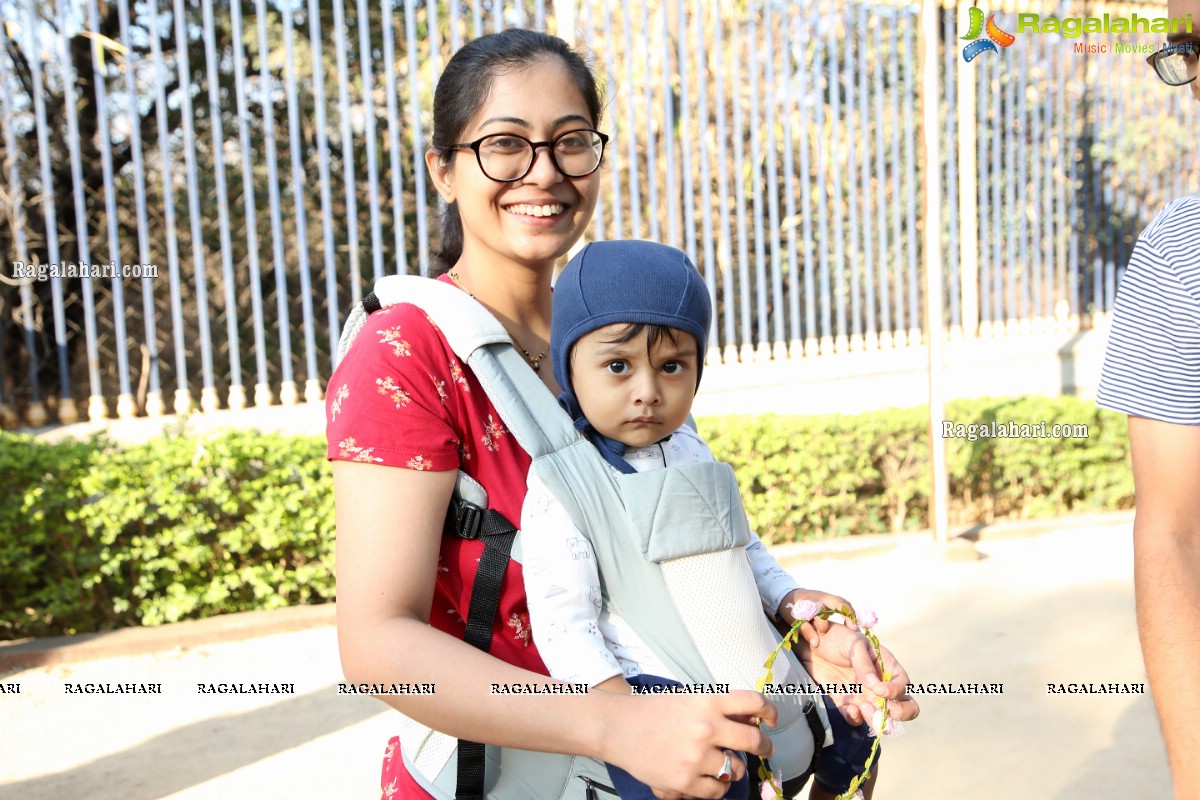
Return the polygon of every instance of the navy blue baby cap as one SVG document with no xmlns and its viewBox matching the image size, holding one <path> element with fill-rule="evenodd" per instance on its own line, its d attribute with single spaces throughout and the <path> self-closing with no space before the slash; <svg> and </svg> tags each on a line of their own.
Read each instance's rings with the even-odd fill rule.
<svg viewBox="0 0 1200 800">
<path fill-rule="evenodd" d="M 555 378 L 564 391 L 558 399 L 574 419 L 576 427 L 589 436 L 607 460 L 623 472 L 634 471 L 620 457 L 625 448 L 595 432 L 582 414 L 570 381 L 570 351 L 574 344 L 587 333 L 614 323 L 658 324 L 685 331 L 694 336 L 698 347 L 698 383 L 704 359 L 711 318 L 711 303 L 706 283 L 686 254 L 675 248 L 654 242 L 620 240 L 589 243 L 567 263 L 555 284 L 550 347 Z"/>
</svg>

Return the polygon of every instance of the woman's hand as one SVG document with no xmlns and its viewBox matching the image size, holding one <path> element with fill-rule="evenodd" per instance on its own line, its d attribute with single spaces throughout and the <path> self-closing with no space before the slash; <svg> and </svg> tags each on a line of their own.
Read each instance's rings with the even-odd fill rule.
<svg viewBox="0 0 1200 800">
<path fill-rule="evenodd" d="M 725 760 L 724 749 L 769 757 L 774 753 L 772 743 L 755 723 L 758 718 L 770 726 L 776 723 L 776 710 L 760 693 L 748 691 L 734 691 L 716 695 L 684 695 L 678 694 L 636 695 L 618 698 L 630 708 L 627 721 L 614 731 L 603 759 L 622 767 L 653 788 L 657 797 L 672 800 L 679 798 L 722 798 L 730 785 L 715 779 Z M 739 758 L 730 758 L 734 782 L 746 774 L 746 764 Z"/>
<path fill-rule="evenodd" d="M 907 694 L 908 675 L 888 649 L 880 647 L 884 668 L 891 673 L 890 681 L 883 681 L 870 643 L 862 634 L 843 625 L 835 624 L 822 634 L 818 645 L 814 646 L 807 641 L 797 644 L 794 651 L 815 683 L 824 684 L 862 684 L 862 693 L 833 696 L 844 718 L 852 725 L 859 725 L 872 716 L 877 709 L 875 699 L 880 696 L 888 700 L 888 717 L 903 721 L 915 719 L 920 711 L 918 703 Z"/>
<path fill-rule="evenodd" d="M 774 724 L 777 713 L 761 694 L 744 690 L 722 695 L 636 695 L 598 691 L 575 695 L 495 695 L 488 690 L 492 683 L 544 682 L 547 678 L 506 663 L 428 625 L 445 513 L 454 484 L 455 472 L 426 472 L 339 461 L 333 464 L 337 518 L 338 632 L 343 668 L 350 682 L 388 683 L 400 675 L 413 682 L 437 682 L 435 696 L 399 695 L 381 698 L 408 716 L 453 736 L 523 749 L 583 754 L 619 765 L 659 791 L 662 798 L 720 798 L 729 787 L 715 779 L 724 764 L 724 749 L 769 756 L 773 747 L 751 718 Z M 745 773 L 745 764 L 736 758 L 730 761 L 736 777 Z"/>
<path fill-rule="evenodd" d="M 794 607 L 805 600 L 832 611 L 840 611 L 843 607 L 854 611 L 848 600 L 839 596 L 817 590 L 797 589 L 789 593 L 782 602 L 776 613 L 789 627 L 797 622 Z M 800 629 L 800 634 L 809 645 L 814 648 L 819 647 L 820 635 L 826 632 L 834 623 L 819 617 L 814 617 L 809 621 L 804 623 Z M 847 624 L 852 628 L 856 627 L 847 620 Z"/>
</svg>

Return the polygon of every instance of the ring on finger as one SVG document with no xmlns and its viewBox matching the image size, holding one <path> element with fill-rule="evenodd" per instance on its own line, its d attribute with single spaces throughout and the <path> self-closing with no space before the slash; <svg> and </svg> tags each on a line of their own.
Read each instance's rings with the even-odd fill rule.
<svg viewBox="0 0 1200 800">
<path fill-rule="evenodd" d="M 732 779 L 732 768 L 731 751 L 727 750 L 723 750 L 724 758 L 724 762 L 720 770 L 715 776 L 717 780 L 723 783 L 729 783 Z"/>
</svg>

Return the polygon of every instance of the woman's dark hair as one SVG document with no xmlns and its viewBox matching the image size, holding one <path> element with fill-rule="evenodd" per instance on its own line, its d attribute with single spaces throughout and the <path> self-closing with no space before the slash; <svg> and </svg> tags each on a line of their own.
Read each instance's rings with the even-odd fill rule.
<svg viewBox="0 0 1200 800">
<path fill-rule="evenodd" d="M 560 38 L 540 32 L 521 29 L 511 29 L 472 40 L 455 53 L 446 66 L 437 84 L 433 102 L 433 129 L 430 146 L 446 164 L 454 152 L 448 147 L 459 142 L 463 131 L 487 100 L 493 78 L 506 71 L 522 68 L 541 58 L 556 57 L 563 62 L 587 105 L 594 126 L 600 123 L 601 103 L 595 75 L 583 57 Z M 449 271 L 461 256 L 463 241 L 462 226 L 456 203 L 450 203 L 441 215 L 441 248 L 434 251 L 434 275 Z"/>
</svg>

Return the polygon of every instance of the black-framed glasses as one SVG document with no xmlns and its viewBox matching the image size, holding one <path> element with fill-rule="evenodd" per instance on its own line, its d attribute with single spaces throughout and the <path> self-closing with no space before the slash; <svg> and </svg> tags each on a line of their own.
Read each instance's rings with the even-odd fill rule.
<svg viewBox="0 0 1200 800">
<path fill-rule="evenodd" d="M 1200 53 L 1200 42 L 1185 42 L 1178 44 L 1168 44 L 1147 58 L 1147 63 L 1153 67 L 1160 78 L 1169 85 L 1178 86 L 1189 84 L 1197 79 L 1197 60 Z"/>
<path fill-rule="evenodd" d="M 600 167 L 608 136 L 593 129 L 577 129 L 562 133 L 551 140 L 535 142 L 517 134 L 509 133 L 490 134 L 472 142 L 450 145 L 449 150 L 473 150 L 481 170 L 489 179 L 499 182 L 513 182 L 524 178 L 532 169 L 538 148 L 545 147 L 557 171 L 568 178 L 580 178 L 592 174 Z"/>
</svg>

